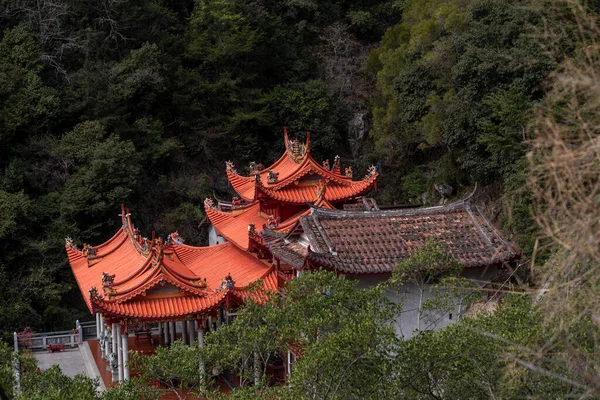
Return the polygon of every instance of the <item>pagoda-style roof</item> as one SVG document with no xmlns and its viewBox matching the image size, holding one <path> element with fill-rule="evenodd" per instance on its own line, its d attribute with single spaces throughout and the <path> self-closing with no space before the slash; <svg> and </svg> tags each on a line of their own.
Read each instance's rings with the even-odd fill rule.
<svg viewBox="0 0 600 400">
<path fill-rule="evenodd" d="M 250 237 L 249 232 L 254 229 L 257 233 L 266 228 L 281 233 L 285 233 L 295 226 L 300 218 L 311 213 L 308 200 L 301 211 L 281 222 L 272 218 L 267 214 L 261 211 L 261 205 L 259 200 L 255 201 L 247 205 L 238 206 L 229 211 L 221 211 L 212 199 L 205 199 L 205 212 L 210 221 L 220 235 L 243 250 L 248 250 Z M 330 189 L 323 184 L 311 187 L 311 192 L 307 192 L 307 198 L 312 200 L 312 204 L 323 209 L 331 209 L 335 208 L 325 199 L 326 194 Z"/>
<path fill-rule="evenodd" d="M 513 245 L 505 240 L 501 236 L 477 208 L 470 205 L 470 198 L 446 205 L 424 208 L 381 211 L 348 211 L 324 209 L 313 206 L 310 215 L 299 218 L 297 225 L 286 235 L 266 230 L 261 233 L 273 256 L 297 268 L 303 268 L 309 265 L 325 267 L 345 273 L 358 274 L 389 273 L 393 271 L 398 262 L 407 258 L 414 251 L 423 246 L 427 239 L 434 238 L 445 244 L 450 255 L 467 268 L 498 264 L 518 258 L 519 254 Z"/>
<path fill-rule="evenodd" d="M 328 188 L 326 198 L 330 202 L 343 202 L 363 195 L 370 191 L 376 184 L 378 174 L 375 167 L 371 167 L 363 179 L 354 182 L 351 168 L 346 168 L 342 174 L 340 160 L 337 156 L 330 167 L 328 159 L 322 164 L 318 163 L 310 154 L 310 134 L 307 134 L 306 142 L 302 144 L 296 139 L 290 141 L 284 129 L 284 139 L 286 146 L 286 151 L 274 164 L 267 168 L 262 168 L 259 164 L 251 163 L 251 176 L 241 176 L 232 162 L 226 162 L 226 172 L 230 183 L 240 198 L 248 202 L 252 202 L 261 198 L 273 199 L 283 203 L 303 204 L 313 197 L 315 186 L 322 182 L 326 183 Z"/>
<path fill-rule="evenodd" d="M 249 296 L 245 292 L 248 284 L 262 278 L 264 287 L 269 291 L 277 289 L 276 275 L 271 266 L 230 243 L 207 247 L 186 246 L 176 233 L 169 236 L 168 240 L 142 238 L 132 224 L 129 213 L 122 212 L 122 226 L 110 240 L 98 246 L 85 245 L 83 249 L 78 249 L 69 238 L 66 247 L 71 267 L 90 312 L 100 312 L 120 318 L 136 318 L 148 320 L 160 320 L 205 312 L 221 304 L 230 295 L 241 300 Z"/>
</svg>

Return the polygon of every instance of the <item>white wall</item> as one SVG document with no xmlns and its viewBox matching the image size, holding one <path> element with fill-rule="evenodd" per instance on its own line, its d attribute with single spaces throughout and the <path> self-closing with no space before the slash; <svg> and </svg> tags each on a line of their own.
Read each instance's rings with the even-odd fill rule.
<svg viewBox="0 0 600 400">
<path fill-rule="evenodd" d="M 402 309 L 400 314 L 396 318 L 394 327 L 397 335 L 402 338 L 408 339 L 414 335 L 419 327 L 418 309 L 419 309 L 420 292 L 417 286 L 413 284 L 408 284 L 403 286 L 402 292 L 392 289 L 388 289 L 387 294 L 388 299 L 397 303 L 402 303 Z M 459 305 L 451 312 L 438 312 L 426 311 L 421 314 L 420 330 L 431 330 L 440 329 L 452 323 L 456 322 L 459 318 L 459 314 L 464 313 L 465 310 L 461 310 Z M 467 278 L 473 280 L 481 287 L 495 275 L 497 271 L 497 267 L 490 267 L 486 269 L 480 268 L 464 269 L 462 275 Z M 368 288 L 386 280 L 392 275 L 388 274 L 375 274 L 373 275 L 347 275 L 348 278 L 357 279 L 359 288 Z M 434 295 L 426 288 L 423 294 L 423 301 Z"/>
<path fill-rule="evenodd" d="M 212 246 L 226 242 L 226 241 L 222 236 L 218 235 L 218 234 L 213 225 L 211 224 L 208 229 L 208 238 L 209 246 Z"/>
</svg>

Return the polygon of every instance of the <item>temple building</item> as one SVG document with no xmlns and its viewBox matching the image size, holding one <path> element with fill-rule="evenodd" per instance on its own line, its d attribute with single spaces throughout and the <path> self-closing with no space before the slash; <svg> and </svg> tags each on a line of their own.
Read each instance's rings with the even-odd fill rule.
<svg viewBox="0 0 600 400">
<path fill-rule="evenodd" d="M 133 225 L 129 211 L 122 209 L 122 226 L 112 238 L 98 246 L 84 245 L 81 250 L 68 238 L 66 248 L 73 272 L 90 312 L 96 315 L 98 338 L 101 345 L 102 355 L 112 372 L 113 382 L 129 379 L 128 358 L 128 338 L 131 326 L 152 324 L 157 326 L 161 344 L 167 345 L 180 338 L 187 344 L 192 344 L 196 339 L 202 345 L 205 329 L 215 329 L 223 323 L 227 323 L 236 307 L 250 296 L 257 296 L 255 291 L 249 293 L 246 289 L 249 284 L 260 279 L 266 292 L 276 292 L 279 285 L 277 274 L 272 265 L 229 243 L 208 247 L 198 247 L 185 245 L 179 235 L 173 233 L 164 241 L 160 238 L 144 239 Z"/>
<path fill-rule="evenodd" d="M 423 245 L 428 238 L 435 238 L 446 245 L 450 254 L 463 266 L 464 274 L 483 286 L 520 256 L 513 245 L 504 240 L 478 209 L 470 204 L 470 198 L 439 207 L 380 210 L 376 202 L 365 196 L 377 187 L 378 172 L 374 165 L 358 180 L 350 167 L 342 169 L 339 157 L 319 163 L 310 154 L 310 134 L 305 141 L 290 140 L 284 130 L 285 152 L 275 163 L 267 168 L 252 162 L 243 176 L 231 162 L 226 162 L 226 175 L 236 195 L 229 201 L 205 200 L 204 207 L 210 226 L 208 247 L 187 246 L 176 232 L 164 238 L 143 238 L 133 225 L 129 211 L 121 207 L 121 227 L 113 237 L 99 246 L 84 245 L 81 250 L 68 238 L 66 248 L 73 272 L 90 312 L 96 315 L 98 336 L 104 358 L 115 382 L 129 378 L 127 338 L 131 327 L 144 323 L 157 327 L 161 344 L 169 345 L 178 337 L 190 345 L 196 341 L 202 346 L 205 331 L 230 322 L 236 308 L 251 296 L 260 301 L 281 289 L 285 282 L 311 269 L 324 268 L 359 280 L 359 286 L 369 286 L 388 278 L 397 264 Z M 414 309 L 398 317 L 396 330 L 402 337 L 410 337 L 413 331 L 420 328 Z M 263 295 L 248 290 L 248 286 L 259 279 L 263 283 Z M 437 328 L 453 322 L 451 313 L 427 328 Z M 409 304 L 416 301 L 409 292 L 402 300 L 390 292 L 390 298 Z"/>
<path fill-rule="evenodd" d="M 299 274 L 306 270 L 322 268 L 332 270 L 359 281 L 359 287 L 368 287 L 388 279 L 399 261 L 404 260 L 431 238 L 443 243 L 448 253 L 462 265 L 462 275 L 481 287 L 487 285 L 504 269 L 510 269 L 513 261 L 519 258 L 519 254 L 512 244 L 503 239 L 477 208 L 472 206 L 469 197 L 453 203 L 435 207 L 388 210 L 383 211 L 365 201 L 366 210 L 334 210 L 312 207 L 310 215 L 301 217 L 286 234 L 270 230 L 263 231 L 262 236 L 279 268 L 292 268 Z M 424 329 L 438 329 L 451 323 L 462 313 L 460 306 L 444 315 L 434 315 L 423 325 L 419 316 L 422 300 L 432 297 L 432 293 L 427 289 L 424 294 L 414 285 L 405 285 L 402 294 L 390 290 L 387 295 L 391 300 L 403 303 L 403 311 L 397 318 L 395 328 L 399 337 L 410 338 L 416 331 Z"/>
</svg>

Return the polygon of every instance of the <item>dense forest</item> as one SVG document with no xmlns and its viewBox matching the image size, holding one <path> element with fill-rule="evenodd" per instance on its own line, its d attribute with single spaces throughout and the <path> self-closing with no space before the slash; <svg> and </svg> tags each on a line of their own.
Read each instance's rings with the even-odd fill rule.
<svg viewBox="0 0 600 400">
<path fill-rule="evenodd" d="M 598 234 L 598 193 L 597 74 L 600 70 L 599 30 L 596 25 L 598 7 L 594 2 L 529 0 L 194 0 L 0 0 L 0 339 L 9 340 L 13 331 L 29 326 L 38 331 L 72 328 L 74 319 L 90 319 L 65 257 L 64 238 L 71 235 L 77 243 L 100 243 L 116 232 L 121 202 L 126 204 L 143 233 L 165 235 L 177 229 L 190 244 L 204 244 L 203 201 L 206 197 L 231 198 L 223 163 L 230 159 L 243 170 L 252 161 L 270 163 L 283 151 L 282 128 L 302 138 L 310 130 L 316 160 L 332 159 L 338 152 L 344 165 L 363 172 L 374 163 L 382 174 L 374 196 L 380 204 L 439 204 L 441 184 L 459 198 L 477 185 L 476 200 L 505 236 L 517 244 L 525 260 L 542 267 L 532 285 L 544 286 L 543 277 L 568 286 L 576 279 L 580 294 L 564 302 L 556 290 L 541 312 L 517 296 L 498 318 L 487 317 L 436 333 L 421 335 L 398 348 L 408 356 L 394 377 L 411 381 L 411 372 L 434 362 L 420 348 L 458 360 L 465 345 L 482 355 L 477 363 L 442 360 L 446 392 L 433 388 L 428 395 L 403 385 L 390 397 L 451 398 L 469 386 L 465 370 L 492 384 L 464 397 L 475 398 L 498 389 L 499 369 L 526 361 L 501 359 L 504 349 L 473 333 L 485 329 L 518 343 L 547 350 L 559 348 L 558 339 L 565 339 L 574 355 L 559 360 L 543 359 L 544 367 L 566 378 L 551 382 L 525 374 L 514 378 L 515 392 L 505 392 L 507 398 L 559 393 L 590 398 L 598 366 L 586 352 L 597 348 L 598 316 L 588 314 L 590 296 L 597 298 Z M 578 320 L 547 322 L 546 327 L 568 326 L 574 334 L 542 333 L 542 315 L 563 315 L 578 314 Z M 383 363 L 374 384 L 390 374 Z M 461 343 L 447 340 L 448 335 L 463 338 Z M 524 330 L 506 333 L 510 325 Z M 434 370 L 413 381 L 436 375 Z M 479 367 L 496 368 L 484 374 Z"/>
<path fill-rule="evenodd" d="M 555 13 L 545 17 L 530 1 L 283 1 L 114 1 L 5 1 L 2 7 L 0 138 L 0 186 L 2 251 L 0 258 L 0 327 L 3 337 L 27 325 L 39 330 L 71 327 L 76 317 L 86 318 L 63 249 L 64 237 L 71 236 L 79 243 L 101 243 L 115 232 L 121 202 L 129 207 L 143 232 L 164 235 L 177 230 L 191 243 L 202 244 L 203 199 L 215 195 L 230 198 L 223 166 L 228 159 L 243 167 L 251 161 L 269 163 L 283 151 L 282 126 L 287 126 L 292 136 L 313 132 L 313 154 L 319 161 L 341 154 L 343 164 L 364 172 L 374 162 L 383 175 L 376 196 L 381 204 L 437 204 L 435 184 L 448 183 L 459 194 L 476 183 L 490 187 L 488 198 L 502 197 L 503 183 L 525 152 L 530 108 L 544 95 L 544 80 L 570 45 Z M 506 222 L 510 232 L 524 235 L 527 250 L 530 221 L 522 216 Z M 539 30 L 549 24 L 560 47 L 546 41 L 552 52 L 540 45 Z M 495 204 L 493 217 L 497 219 L 501 209 Z"/>
</svg>

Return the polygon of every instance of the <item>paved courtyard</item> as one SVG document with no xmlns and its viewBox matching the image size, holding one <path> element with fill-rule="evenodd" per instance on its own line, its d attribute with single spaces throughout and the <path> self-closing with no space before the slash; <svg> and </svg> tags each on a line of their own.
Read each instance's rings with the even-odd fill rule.
<svg viewBox="0 0 600 400">
<path fill-rule="evenodd" d="M 64 351 L 51 353 L 45 352 L 35 352 L 34 355 L 41 370 L 45 370 L 54 365 L 58 365 L 64 374 L 70 377 L 73 377 L 78 374 L 82 374 L 93 379 L 99 377 L 99 372 L 87 342 L 84 342 L 82 346 L 74 348 L 66 348 Z M 100 385 L 99 390 L 104 390 L 104 384 L 100 378 Z"/>
</svg>

